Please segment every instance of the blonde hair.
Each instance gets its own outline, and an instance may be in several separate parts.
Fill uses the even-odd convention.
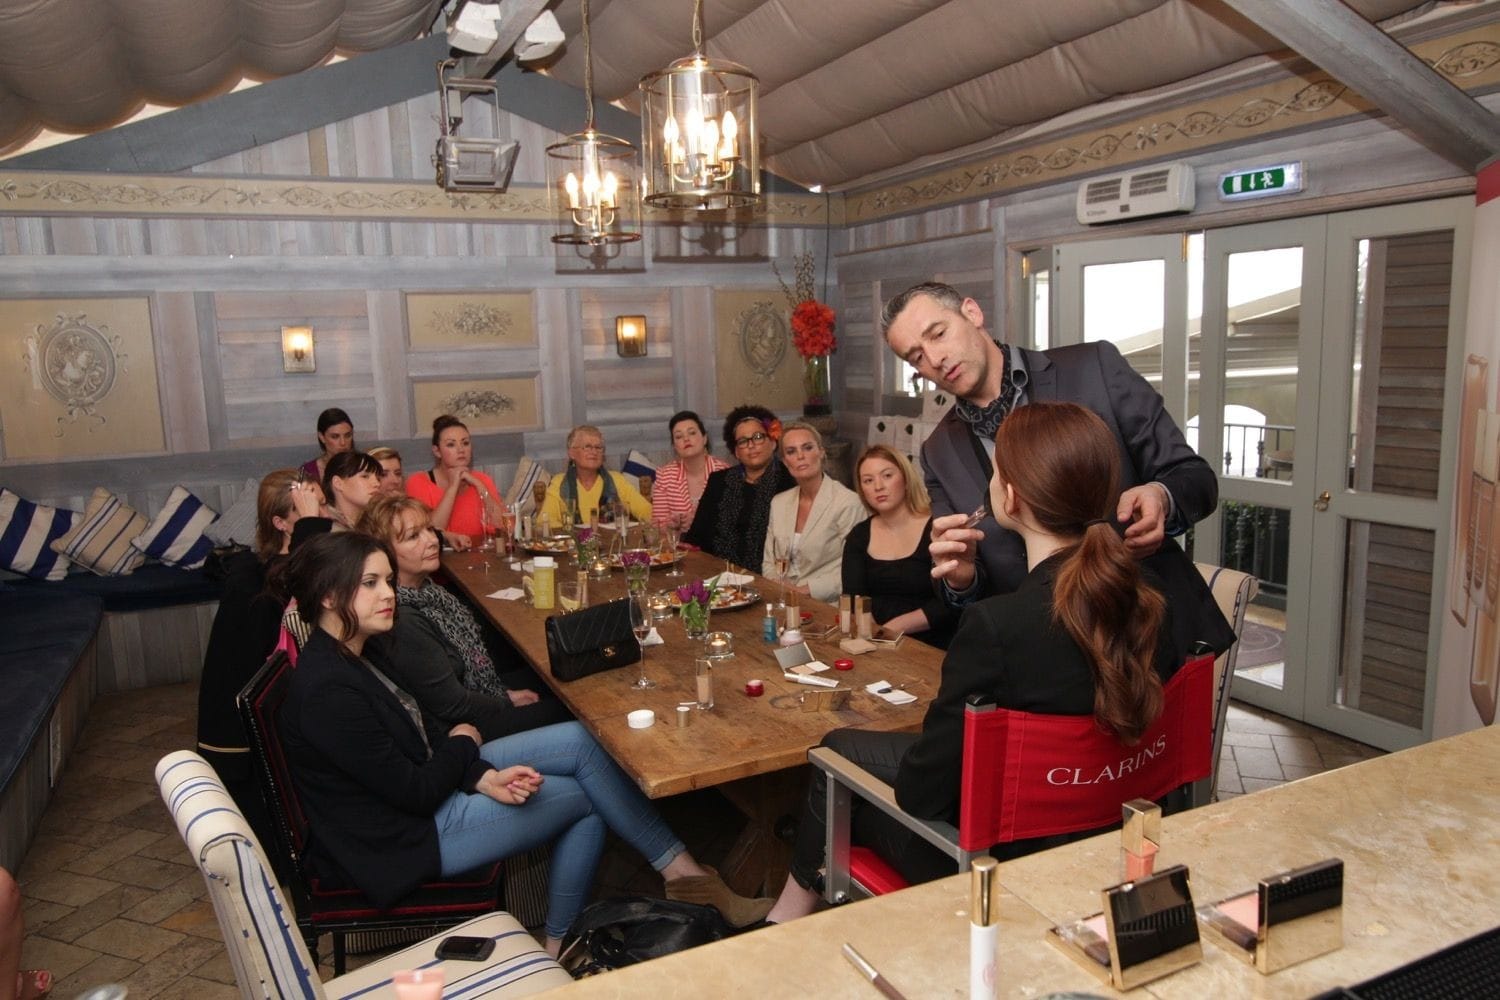
[[[400,531],[404,515],[409,512],[419,514],[422,520],[431,525],[431,515],[427,507],[419,499],[404,496],[380,496],[372,499],[363,511],[356,525],[356,530],[372,536],[389,545],[394,544]]]
[[[381,446],[369,450],[367,454],[378,462],[382,462],[388,459],[394,459],[401,462],[401,454],[394,448],[386,446]]]
[[[816,427],[807,422],[798,420],[785,424],[782,429],[782,433],[778,445],[786,440],[787,435],[794,431],[803,431],[810,435],[820,451],[826,451],[821,434]]]
[[[604,434],[599,428],[593,425],[584,424],[576,426],[570,431],[566,439],[565,448],[572,448],[577,437],[582,434],[591,433],[599,438],[602,445],[604,442]]]
[[[861,466],[871,458],[882,459],[897,467],[905,480],[904,503],[911,512],[918,515],[925,515],[931,513],[931,500],[925,485],[906,456],[887,445],[878,443],[866,448],[859,456],[854,465],[854,480],[857,492],[866,509],[875,513],[859,484]]]

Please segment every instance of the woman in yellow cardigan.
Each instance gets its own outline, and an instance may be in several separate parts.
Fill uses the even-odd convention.
[[[621,473],[604,469],[605,449],[602,432],[593,425],[579,425],[572,430],[567,439],[568,468],[565,473],[552,478],[548,485],[541,512],[555,525],[561,523],[565,500],[575,501],[580,521],[592,522],[597,520],[597,511],[601,504],[616,500],[624,503],[633,519],[649,523],[652,513],[651,505]]]

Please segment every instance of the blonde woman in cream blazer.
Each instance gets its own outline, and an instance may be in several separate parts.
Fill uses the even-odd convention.
[[[868,516],[856,493],[824,474],[825,453],[819,432],[809,424],[794,421],[786,426],[779,446],[783,463],[796,482],[796,487],[777,494],[772,500],[763,558],[764,572],[775,572],[775,551],[778,544],[788,544],[796,535],[793,568],[798,590],[818,600],[833,602],[840,592],[843,544],[852,527]]]

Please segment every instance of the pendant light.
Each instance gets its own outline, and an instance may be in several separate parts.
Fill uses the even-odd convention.
[[[702,0],[694,0],[693,29],[694,53],[642,78],[640,83],[644,162],[643,197],[651,205],[682,209],[728,209],[756,204],[761,199],[757,118],[758,77],[736,63],[704,57],[702,50]]]
[[[559,230],[551,238],[554,243],[603,247],[641,240],[635,171],[636,149],[630,142],[597,131],[594,127],[593,77],[588,0],[582,0],[582,34],[584,46],[586,114],[583,130],[547,147],[549,193]]]

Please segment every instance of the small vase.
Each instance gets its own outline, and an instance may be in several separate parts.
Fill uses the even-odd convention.
[[[680,615],[686,636],[690,639],[701,643],[705,640],[709,632],[711,609],[705,607],[700,613],[692,615],[684,613]]]
[[[807,416],[819,416],[831,414],[830,362],[828,355],[817,355],[804,359],[804,398],[803,413]]]

